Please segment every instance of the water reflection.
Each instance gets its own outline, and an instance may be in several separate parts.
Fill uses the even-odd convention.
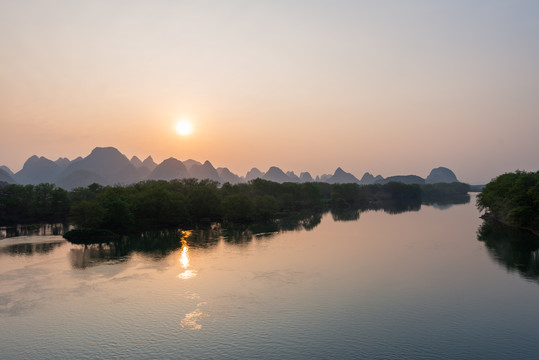
[[[184,271],[178,275],[178,278],[186,280],[195,277],[197,274],[196,270],[188,269],[190,262],[189,256],[189,252],[188,239],[192,235],[192,231],[180,231],[181,237],[181,246],[179,262],[180,262]]]
[[[331,212],[332,217],[334,221],[355,221],[359,219],[360,215],[360,211],[357,209],[332,209]]]
[[[380,202],[373,203],[366,207],[354,208],[341,208],[335,207],[330,210],[332,217],[334,221],[358,221],[361,213],[369,211],[382,211],[389,214],[398,214],[413,211],[419,211],[422,205],[420,202],[398,201],[378,201]]]
[[[453,206],[454,205],[460,205],[467,204],[469,203],[471,198],[469,194],[465,194],[467,195],[459,196],[450,196],[446,197],[443,199],[439,199],[436,201],[427,201],[423,202],[424,205],[428,205],[432,206],[441,210],[446,210]]]
[[[46,254],[52,252],[56,248],[66,243],[63,241],[53,241],[55,242],[31,243],[23,243],[4,246],[0,248],[0,254],[5,254],[13,256],[32,256],[38,254]]]
[[[114,263],[125,262],[128,258],[128,254],[124,252],[120,243],[104,243],[102,244],[79,245],[79,247],[71,249],[69,255],[71,266],[75,269],[85,269],[91,266],[95,266],[104,263]]]
[[[478,230],[477,235],[478,240],[485,243],[490,256],[497,262],[502,265],[509,271],[517,271],[522,277],[539,283],[539,237],[530,232],[512,228],[505,226],[494,221],[485,221]]]
[[[222,228],[220,224],[214,224],[205,227],[186,230],[173,229],[156,231],[149,231],[123,238],[121,240],[94,244],[75,245],[70,251],[70,259],[73,268],[82,269],[105,262],[118,262],[125,261],[134,253],[156,260],[162,259],[174,252],[179,250],[178,260],[184,270],[177,276],[182,279],[188,279],[197,275],[196,270],[190,269],[190,249],[195,248],[209,248],[215,246],[221,241],[241,246],[248,244],[255,239],[270,238],[280,232],[290,231],[311,230],[320,223],[323,213],[319,212],[301,217],[290,217],[276,221],[248,226],[242,226]]]
[[[71,250],[70,254],[70,258],[73,268],[83,269],[89,266],[93,266],[108,262],[119,262],[126,261],[132,253],[138,253],[156,260],[162,259],[182,246],[178,240],[178,230],[161,230],[159,231],[150,231],[141,233],[137,236],[133,236],[125,237],[118,241],[113,241],[101,243],[78,245]]]
[[[0,227],[0,239],[22,236],[35,236],[62,235],[66,231],[70,229],[70,226],[67,224],[63,224],[59,223],[57,224],[44,224],[24,225],[20,225],[9,227]]]
[[[196,309],[191,312],[186,314],[180,322],[181,327],[185,329],[192,330],[198,330],[202,329],[202,325],[198,322],[204,317],[210,316],[202,311],[201,307],[207,304],[207,302],[198,303]]]

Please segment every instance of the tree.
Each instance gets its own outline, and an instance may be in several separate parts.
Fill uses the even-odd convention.
[[[255,208],[252,200],[245,194],[240,193],[227,196],[223,199],[222,204],[224,219],[228,221],[239,223],[246,223],[251,222],[254,218],[255,212]]]

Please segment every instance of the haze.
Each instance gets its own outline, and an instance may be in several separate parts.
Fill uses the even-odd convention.
[[[449,166],[464,182],[483,183],[506,171],[539,169],[539,103],[536,98],[539,93],[539,2],[533,1],[93,1],[58,1],[1,1],[0,10],[0,163],[18,172],[27,158],[34,154],[49,158],[86,156],[95,146],[114,146],[129,156],[152,157],[158,162],[168,158],[207,160],[243,175],[253,166],[265,170],[274,164],[286,171],[309,171],[313,174],[332,173],[339,166],[359,176],[366,171],[387,176],[406,173],[426,176],[432,167]],[[173,127],[181,118],[189,118],[195,130],[188,136],[179,136]]]

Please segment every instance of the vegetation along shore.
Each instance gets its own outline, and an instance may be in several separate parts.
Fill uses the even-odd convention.
[[[318,182],[302,183],[278,183],[257,178],[248,183],[219,185],[216,181],[207,180],[183,179],[168,181],[146,181],[128,186],[104,186],[96,184],[67,191],[51,184],[29,185],[5,185],[0,188],[0,225],[7,225],[42,222],[58,222],[69,221],[79,229],[105,229],[121,234],[153,229],[195,226],[202,223],[218,222],[232,224],[244,224],[268,221],[308,212],[333,211],[380,209],[395,212],[418,209],[422,203],[448,203],[469,201],[469,186],[463,183],[407,184],[392,182],[385,184],[360,185],[356,184],[331,184]]]
[[[510,226],[530,230],[539,235],[539,172],[531,172],[517,171],[512,173],[507,173],[499,176],[486,185],[477,198],[477,205],[479,210],[485,210],[484,218],[494,220]]]

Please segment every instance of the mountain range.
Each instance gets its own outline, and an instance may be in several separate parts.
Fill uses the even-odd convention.
[[[246,182],[258,178],[281,183],[286,182],[293,182],[297,183],[317,181],[331,183],[355,183],[364,185],[394,181],[410,184],[423,184],[459,181],[452,170],[444,167],[434,168],[426,178],[415,175],[402,175],[385,178],[380,175],[374,176],[367,172],[360,179],[338,167],[333,174],[326,174],[313,178],[309,172],[302,172],[299,176],[291,171],[285,172],[277,166],[270,167],[267,172],[263,172],[256,168],[252,168],[245,176],[240,176],[231,172],[228,168],[215,168],[208,160],[203,163],[191,159],[183,161],[170,157],[157,165],[150,155],[142,162],[136,155],[129,159],[114,147],[96,147],[88,156],[74,159],[60,158],[55,161],[34,155],[27,160],[21,170],[14,174],[7,166],[0,166],[0,182],[15,184],[30,184],[51,183],[68,190],[78,187],[85,187],[93,183],[104,185],[126,185],[145,180],[166,180],[190,178],[213,180],[222,183],[228,182],[232,184]]]

